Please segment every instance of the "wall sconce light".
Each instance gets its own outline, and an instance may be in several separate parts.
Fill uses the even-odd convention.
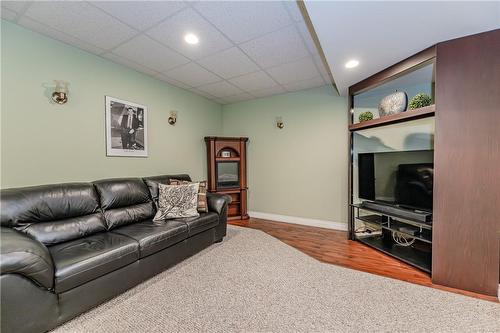
[[[282,129],[284,128],[284,124],[282,118],[283,117],[276,117],[276,124],[277,128]]]
[[[60,80],[54,80],[56,84],[55,90],[52,94],[52,100],[56,103],[61,105],[66,103],[68,99],[68,82],[67,82]]]
[[[168,119],[168,123],[171,125],[175,125],[175,124],[177,120],[177,111],[170,111],[170,117]]]

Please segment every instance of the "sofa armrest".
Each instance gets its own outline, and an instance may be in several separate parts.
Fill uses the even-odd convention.
[[[216,212],[219,216],[219,223],[215,229],[215,241],[220,242],[226,234],[227,228],[227,214],[228,206],[232,200],[230,196],[213,193],[207,193],[208,208],[210,212],[211,211]]]
[[[8,274],[17,274],[22,275],[39,285],[47,289],[52,289],[54,281],[54,267],[52,259],[48,250],[45,245],[21,232],[5,227],[1,227],[0,242],[0,271],[1,275]]]
[[[229,205],[232,200],[230,196],[214,193],[207,193],[207,199],[209,212],[210,211],[216,212],[218,215],[222,215],[225,207],[226,209],[228,204]]]

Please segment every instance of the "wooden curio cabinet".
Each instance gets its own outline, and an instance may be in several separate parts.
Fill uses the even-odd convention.
[[[248,219],[247,208],[247,196],[246,161],[246,144],[249,138],[241,137],[234,138],[232,137],[205,137],[207,148],[208,192],[224,194],[231,197],[232,201],[228,208],[228,219]]]

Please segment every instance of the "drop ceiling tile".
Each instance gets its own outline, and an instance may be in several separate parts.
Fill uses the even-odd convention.
[[[247,93],[243,93],[239,94],[225,97],[223,99],[227,104],[245,101],[252,99],[254,99],[255,98],[251,95]]]
[[[313,88],[326,85],[322,77],[318,76],[313,78],[305,80],[292,82],[287,84],[283,85],[286,90],[290,92],[292,91],[296,91]]]
[[[265,68],[291,62],[309,55],[309,53],[304,44],[301,37],[294,26],[290,26],[280,30],[242,44],[240,46],[244,52],[248,55],[261,66]]]
[[[226,79],[256,71],[260,68],[253,62],[242,52],[237,47],[233,47],[206,58],[201,59],[198,61],[201,65]]]
[[[286,90],[282,87],[278,85],[276,85],[274,86],[269,88],[254,90],[256,91],[252,91],[249,93],[256,97],[263,97],[280,94],[285,93],[286,93]]]
[[[17,18],[17,13],[9,9],[5,8],[2,7],[0,12],[1,16],[1,18],[7,20],[11,21],[15,21]]]
[[[276,85],[276,83],[266,72],[261,71],[241,76],[228,80],[230,82],[245,91],[251,91],[263,89],[272,87]]]
[[[187,8],[149,30],[147,34],[162,43],[174,49],[180,53],[191,59],[199,59],[231,47],[232,43],[208,22],[191,8]],[[188,33],[193,33],[199,37],[199,43],[195,45],[187,44],[184,40],[184,36]]]
[[[189,90],[194,93],[198,95],[202,96],[209,99],[215,99],[215,96],[214,96],[210,94],[200,90],[196,88],[190,88]]]
[[[192,62],[165,72],[165,75],[190,86],[195,87],[211,83],[217,82],[222,80],[220,77],[214,74],[195,63]]]
[[[315,63],[320,73],[323,78],[328,83],[331,81],[328,71],[319,55],[317,55],[313,57]]]
[[[183,83],[166,76],[162,73],[158,73],[154,75],[153,76],[157,79],[163,81],[177,87],[184,89],[189,89],[193,88]]]
[[[100,56],[102,56],[102,57],[112,61],[114,62],[125,66],[148,75],[154,76],[159,74],[159,73],[155,71],[136,63],[136,62],[123,58],[112,53],[106,53]]]
[[[322,74],[323,80],[324,80],[326,84],[330,84],[335,85],[335,84],[331,78],[329,77],[331,76],[323,76]]]
[[[303,21],[296,24],[296,25],[301,36],[302,37],[307,48],[311,54],[318,54],[317,48],[305,23]]]
[[[192,91],[197,94],[225,104],[258,97],[268,96],[317,86],[330,81],[328,74],[321,61],[295,2],[213,2],[209,3],[195,2],[191,4],[179,1],[146,2],[130,1],[117,2],[96,0],[90,3],[85,1],[35,2],[2,1],[2,18],[11,19],[28,28],[103,57],[178,87]],[[188,31],[199,35],[200,43],[194,46],[184,42],[183,37]],[[145,33],[152,36],[140,35],[138,31],[150,28]],[[230,39],[243,43],[237,48]],[[198,62],[190,62],[190,57]]]
[[[198,87],[197,89],[204,92],[208,93],[213,96],[217,98],[223,98],[229,96],[238,94],[243,92],[238,88],[232,85],[226,81],[220,81],[222,82],[214,83]]]
[[[173,51],[152,39],[144,35],[140,35],[132,39],[121,45],[111,52],[115,54],[133,61],[144,66],[159,72],[163,72],[178,66],[189,62],[189,60],[183,56]]]
[[[290,15],[292,19],[293,20],[297,22],[303,21],[304,20],[301,12],[298,6],[298,5],[297,1],[284,1],[283,3]]]
[[[27,17],[22,16],[18,21],[18,24],[31,30],[68,44],[79,48],[92,53],[97,54],[101,54],[104,50],[96,46],[90,44],[71,36],[40,23]]]
[[[98,9],[85,2],[45,1],[47,2],[35,2],[29,7],[25,13],[26,16],[57,30],[103,49],[110,49],[132,37],[138,33],[131,28]]]
[[[291,19],[282,3],[277,1],[260,2],[254,1],[234,1],[220,2],[202,1],[195,4],[194,8],[199,11],[202,15],[219,29],[224,32],[226,36],[236,43],[240,43],[260,36],[286,26],[292,23]]]
[[[229,103],[222,99],[218,98],[214,98],[213,101],[221,105],[224,105],[229,104]]]
[[[7,9],[11,11],[13,11],[19,14],[23,12],[31,3],[31,1],[1,1],[1,4],[2,10],[6,8]]]
[[[109,14],[117,18],[131,26],[141,31],[149,28],[187,6],[186,2],[178,1],[95,1],[90,3],[100,8]]]
[[[311,79],[315,77],[320,75],[311,57],[307,57],[297,61],[267,69],[267,73],[271,75],[278,83],[283,84],[291,83],[291,82],[304,80]]]

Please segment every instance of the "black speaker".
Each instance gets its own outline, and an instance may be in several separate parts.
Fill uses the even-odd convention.
[[[432,224],[432,213],[399,207],[394,205],[384,204],[373,202],[363,201],[360,207],[384,214],[386,214],[394,217],[398,217],[409,220],[428,224]]]
[[[385,247],[391,248],[394,243],[394,241],[392,235],[392,231],[387,229],[382,228],[382,241]]]
[[[375,176],[374,153],[366,153],[364,154],[358,154],[358,161],[359,183],[359,198],[370,200],[375,200]]]

